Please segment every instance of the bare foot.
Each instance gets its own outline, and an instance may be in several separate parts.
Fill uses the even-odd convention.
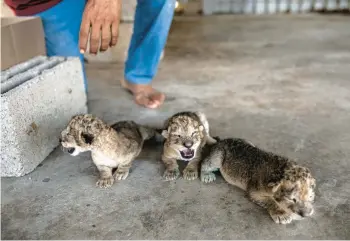
[[[122,87],[130,91],[134,96],[135,102],[140,105],[149,108],[154,109],[159,107],[163,103],[165,99],[165,95],[163,93],[159,92],[151,87],[150,85],[146,85],[132,84],[122,79],[121,83]]]

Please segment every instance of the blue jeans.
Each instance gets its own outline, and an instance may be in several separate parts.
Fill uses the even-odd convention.
[[[171,23],[173,18],[175,5],[175,0],[138,0],[136,9],[133,33],[125,66],[124,76],[127,81],[136,84],[149,84],[157,72],[161,54],[166,42]],[[65,0],[50,9],[36,15],[42,18],[44,28],[47,53],[48,56],[70,56],[79,57],[84,68],[83,56],[80,52],[79,47],[79,31],[86,0]],[[87,85],[85,77],[85,87]]]

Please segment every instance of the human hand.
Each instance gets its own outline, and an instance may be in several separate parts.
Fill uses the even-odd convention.
[[[85,53],[87,49],[87,45],[89,37],[89,33],[91,32],[90,37],[90,53],[97,54],[98,50],[102,52],[107,50],[108,48],[116,45],[118,37],[118,32],[120,20],[121,10],[121,0],[88,0],[85,7],[82,21],[80,29],[79,44],[80,52]],[[101,45],[99,44],[101,39]]]

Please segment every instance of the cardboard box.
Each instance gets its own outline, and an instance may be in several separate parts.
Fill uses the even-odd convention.
[[[41,55],[46,55],[45,41],[43,27],[41,19],[38,17],[2,17],[1,20],[1,63],[0,61],[1,70],[4,70],[15,65],[28,60],[36,56]]]

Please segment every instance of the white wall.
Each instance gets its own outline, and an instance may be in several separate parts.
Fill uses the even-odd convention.
[[[281,12],[285,12],[289,9],[291,13],[302,13],[309,12],[312,8],[312,2],[314,1],[314,9],[319,10],[324,9],[331,10],[350,9],[350,3],[346,0],[339,0],[339,5],[337,5],[337,0],[330,0],[326,1],[322,0],[307,0],[302,1],[298,0],[202,0],[203,12],[206,16],[207,15],[218,13],[230,13],[261,14],[272,14]],[[324,4],[327,2],[327,5]]]

